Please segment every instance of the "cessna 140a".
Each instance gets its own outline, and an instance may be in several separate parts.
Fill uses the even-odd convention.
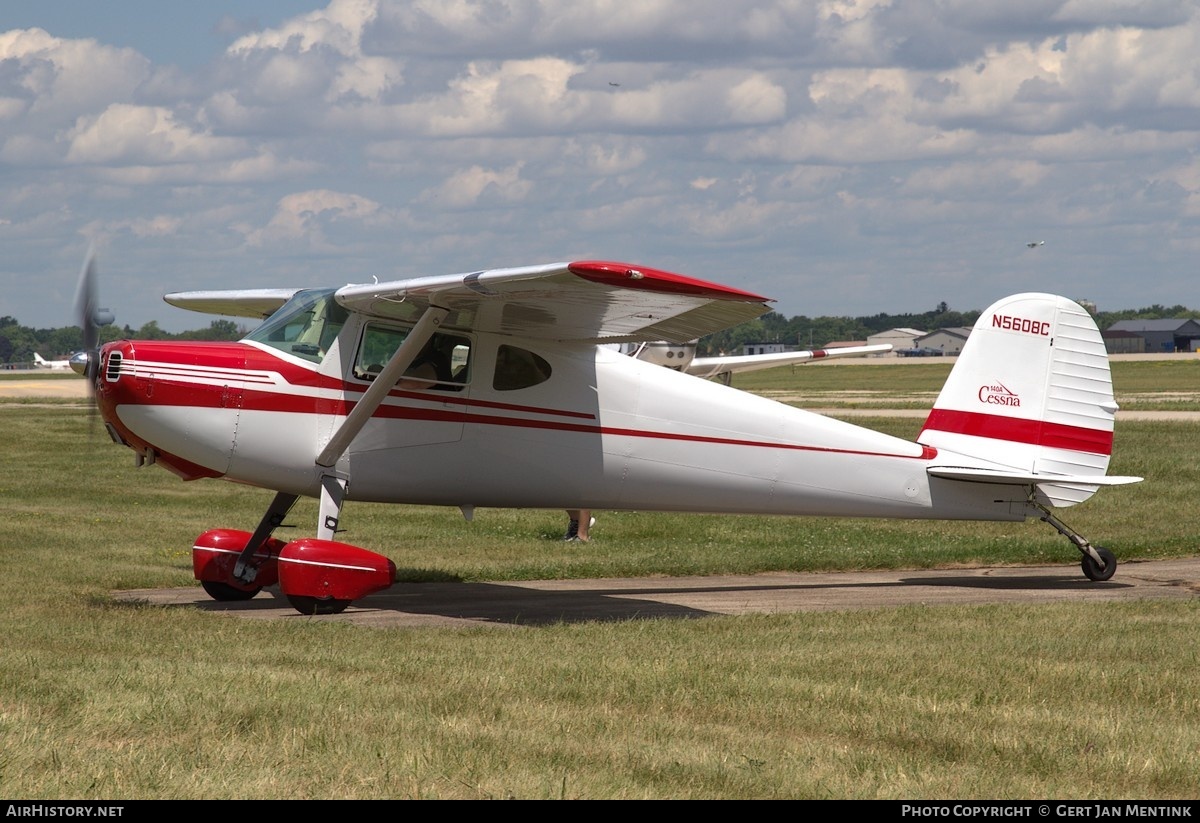
[[[649,268],[599,261],[566,262],[342,287],[179,292],[164,296],[171,305],[218,315],[260,318],[263,322],[239,342],[113,341],[99,347],[91,257],[81,273],[79,304],[86,348],[73,358],[114,441],[135,451],[138,465],[161,465],[185,480],[223,478],[276,492],[253,532],[217,527],[199,535],[192,550],[194,574],[211,598],[245,600],[272,585],[302,614],[331,614],[394,583],[395,563],[382,555],[337,540],[342,506],[351,501],[456,506],[470,520],[476,507],[632,510],[885,518],[1047,522],[1079,549],[1086,578],[1107,581],[1117,568],[1114,554],[1068,528],[1051,510],[1083,502],[1103,486],[1136,482],[1142,478],[1108,476],[1116,411],[1106,351],[1094,321],[1080,305],[1060,296],[1028,292],[1000,300],[982,314],[915,443],[800,409],[623,354],[613,345],[668,340],[680,345],[767,312],[769,299],[741,290]],[[319,500],[315,535],[284,542],[272,534],[301,496]]]

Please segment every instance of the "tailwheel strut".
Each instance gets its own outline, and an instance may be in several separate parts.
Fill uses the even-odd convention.
[[[1040,519],[1049,524],[1074,544],[1082,554],[1081,568],[1085,576],[1091,581],[1107,581],[1115,574],[1117,563],[1114,553],[1105,547],[1094,545],[1068,526],[1056,516],[1044,505],[1030,497],[1029,504],[1041,512]]]

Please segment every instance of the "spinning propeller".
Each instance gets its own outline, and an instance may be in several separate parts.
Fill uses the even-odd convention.
[[[87,379],[89,394],[93,401],[93,412],[95,409],[95,379],[99,364],[99,329],[104,326],[111,325],[115,319],[114,315],[108,308],[100,308],[97,301],[96,266],[93,250],[89,248],[79,278],[76,295],[76,313],[83,336],[83,349],[73,354],[70,359],[70,365],[73,370]]]

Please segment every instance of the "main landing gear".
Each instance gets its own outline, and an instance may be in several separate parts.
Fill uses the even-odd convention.
[[[1040,519],[1048,523],[1061,534],[1069,539],[1082,553],[1081,567],[1084,574],[1089,580],[1101,582],[1109,580],[1115,574],[1117,563],[1115,555],[1108,548],[1093,545],[1081,535],[1069,527],[1059,519],[1043,504],[1032,499],[1028,502],[1041,513]]]
[[[232,602],[252,599],[265,587],[277,584],[294,609],[303,615],[326,615],[341,613],[355,600],[392,586],[395,578],[395,565],[388,558],[358,547],[332,540],[345,485],[333,479],[322,496],[321,537],[297,539],[286,543],[271,536],[299,496],[281,492],[277,494],[254,533],[228,529],[212,529],[199,536],[193,546],[193,572],[208,595],[217,601]]]

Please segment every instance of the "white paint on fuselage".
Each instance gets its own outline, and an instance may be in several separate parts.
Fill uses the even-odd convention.
[[[374,417],[337,467],[349,475],[349,500],[475,507],[568,508],[760,514],[1010,520],[1025,518],[1022,488],[930,479],[918,444],[631,358],[605,346],[545,347],[537,341],[477,335],[473,352],[473,381],[462,393],[388,399],[387,404],[468,414],[466,421],[410,420]],[[314,461],[339,418],[320,417],[315,413],[145,406],[121,407],[122,420],[150,443],[171,443],[174,454],[224,473],[229,480],[316,497],[322,471]],[[500,341],[538,351],[553,367],[551,379],[525,390],[498,392],[490,387],[496,347]],[[352,401],[361,396],[356,384],[343,396]]]

